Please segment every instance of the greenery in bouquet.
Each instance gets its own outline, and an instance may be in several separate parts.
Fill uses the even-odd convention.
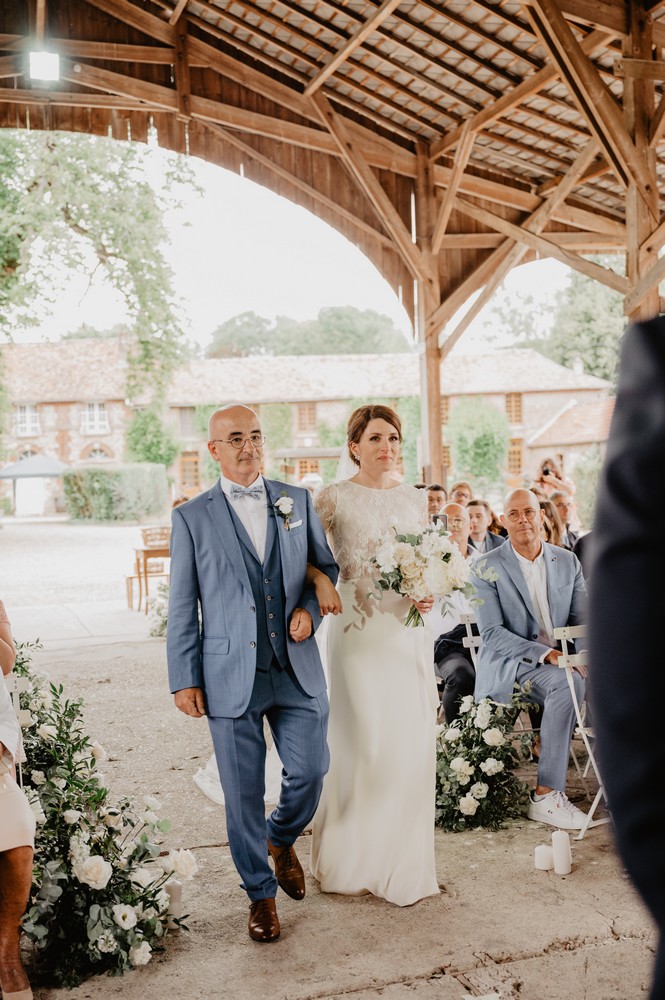
[[[438,525],[430,525],[415,533],[401,533],[394,527],[381,537],[371,562],[374,570],[378,571],[374,581],[378,592],[392,590],[415,601],[420,601],[429,596],[446,598],[455,590],[461,590],[468,598],[475,594],[475,589],[469,581],[469,566],[446,530]],[[405,624],[409,626],[422,626],[425,620],[415,606],[410,609]]]
[[[154,637],[165,637],[167,630],[168,614],[169,592],[169,585],[166,583],[160,583],[157,588],[157,591],[154,597],[149,598],[148,605],[150,620],[150,625],[149,634]]]
[[[113,803],[97,765],[106,756],[102,747],[85,733],[81,712],[82,701],[65,699],[62,686],[56,686],[30,668],[31,651],[37,644],[19,644],[15,671],[29,680],[28,690],[21,695],[21,707],[30,711],[33,723],[24,731],[24,788],[37,818],[33,882],[28,909],[23,919],[23,931],[34,945],[37,969],[47,978],[65,986],[73,986],[89,975],[102,972],[118,974],[149,962],[154,952],[162,949],[169,929],[186,925],[169,912],[171,895],[177,881],[191,879],[198,868],[193,855],[188,850],[160,852],[160,840],[170,827],[170,821],[159,817],[160,803],[149,795],[138,809],[125,798]]]
[[[531,734],[513,729],[515,721],[521,710],[526,709],[525,690],[516,690],[510,704],[503,705],[486,698],[476,705],[472,694],[462,699],[459,716],[449,725],[442,728],[437,741],[436,823],[448,831],[460,831],[480,827],[499,830],[507,820],[520,817],[524,813],[528,799],[528,787],[513,772],[520,762],[529,758],[531,750]]]

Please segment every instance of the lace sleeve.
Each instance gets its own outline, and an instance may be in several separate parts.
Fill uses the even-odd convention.
[[[324,487],[318,491],[313,500],[314,508],[322,523],[326,532],[330,531],[333,524],[337,503],[337,488],[333,485]]]
[[[422,527],[426,527],[429,525],[428,492],[426,489],[417,490],[418,496],[418,505],[419,515]]]

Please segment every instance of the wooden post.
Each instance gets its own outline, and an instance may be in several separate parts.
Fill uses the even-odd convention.
[[[418,144],[415,199],[416,229],[416,242],[428,267],[429,276],[417,278],[417,326],[421,395],[421,419],[423,450],[423,475],[426,482],[443,482],[443,454],[441,420],[440,357],[437,332],[431,333],[429,319],[439,305],[440,293],[436,255],[431,250],[433,233],[440,207],[437,201],[429,152],[423,144]]]
[[[654,114],[654,81],[646,74],[642,76],[627,76],[624,80],[624,115],[626,127],[651,176],[651,203],[649,208],[632,180],[628,185],[626,199],[626,274],[632,290],[658,261],[658,245],[648,245],[653,228],[653,218],[658,218],[658,180],[656,172],[656,149],[650,145],[650,129]],[[626,58],[652,60],[652,22],[642,0],[629,0],[627,5],[630,31],[624,40],[623,53]],[[630,321],[649,320],[659,314],[660,306],[658,286],[657,281],[632,308],[628,305]]]

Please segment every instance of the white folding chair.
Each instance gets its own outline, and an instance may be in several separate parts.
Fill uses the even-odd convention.
[[[482,640],[479,635],[473,635],[472,625],[477,624],[476,617],[472,614],[460,614],[460,624],[464,625],[466,630],[466,635],[462,641],[464,647],[469,649],[473,664],[475,669],[477,658],[477,652]]]
[[[20,708],[20,695],[30,689],[30,679],[11,673],[3,678],[11,699],[19,724],[22,728],[27,727],[32,724],[33,720],[30,710]],[[17,759],[17,767],[19,779],[19,785],[23,786],[22,764],[26,759],[22,744],[21,743]]]
[[[594,821],[593,817],[602,798],[607,802],[601,776],[595,758],[592,746],[594,735],[592,727],[586,725],[582,709],[577,697],[573,675],[574,669],[579,666],[586,667],[588,662],[588,655],[586,651],[577,653],[570,650],[569,645],[586,636],[586,625],[554,628],[554,636],[561,644],[562,654],[559,658],[558,666],[566,671],[566,675],[573,702],[577,724],[574,734],[582,739],[588,756],[588,763],[583,776],[573,753],[576,766],[583,781],[590,765],[594,772],[598,783],[598,790],[589,809],[585,823],[575,839],[581,840],[590,827],[606,824],[610,821],[608,816]]]

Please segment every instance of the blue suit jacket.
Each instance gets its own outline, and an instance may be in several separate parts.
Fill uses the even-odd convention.
[[[251,696],[256,670],[257,612],[253,593],[234,524],[218,480],[211,490],[172,510],[170,589],[167,636],[167,654],[171,692],[192,686],[204,689],[208,715],[235,718],[245,712]],[[315,631],[321,620],[315,593],[305,586],[307,562],[322,570],[335,584],[339,570],[325,539],[324,530],[305,489],[265,479],[269,517],[274,517],[280,551],[285,599],[285,629],[288,637],[288,621],[295,607],[302,607],[311,614]],[[325,691],[325,679],[314,635],[298,644],[287,638],[289,661],[300,684],[311,697]],[[275,514],[274,504],[284,492],[295,501],[290,518],[291,530],[286,530],[283,518]]]
[[[482,641],[477,657],[475,698],[479,701],[486,696],[503,703],[510,701],[518,668],[521,663],[532,667],[550,647],[537,641],[540,628],[525,580],[512,545],[508,540],[490,553],[477,557],[477,563],[471,565],[472,580],[482,601],[476,612]],[[550,614],[554,628],[584,623],[586,588],[579,560],[569,550],[543,543],[546,565],[547,587]],[[493,583],[476,576],[476,565],[483,572],[490,570],[498,577]]]

